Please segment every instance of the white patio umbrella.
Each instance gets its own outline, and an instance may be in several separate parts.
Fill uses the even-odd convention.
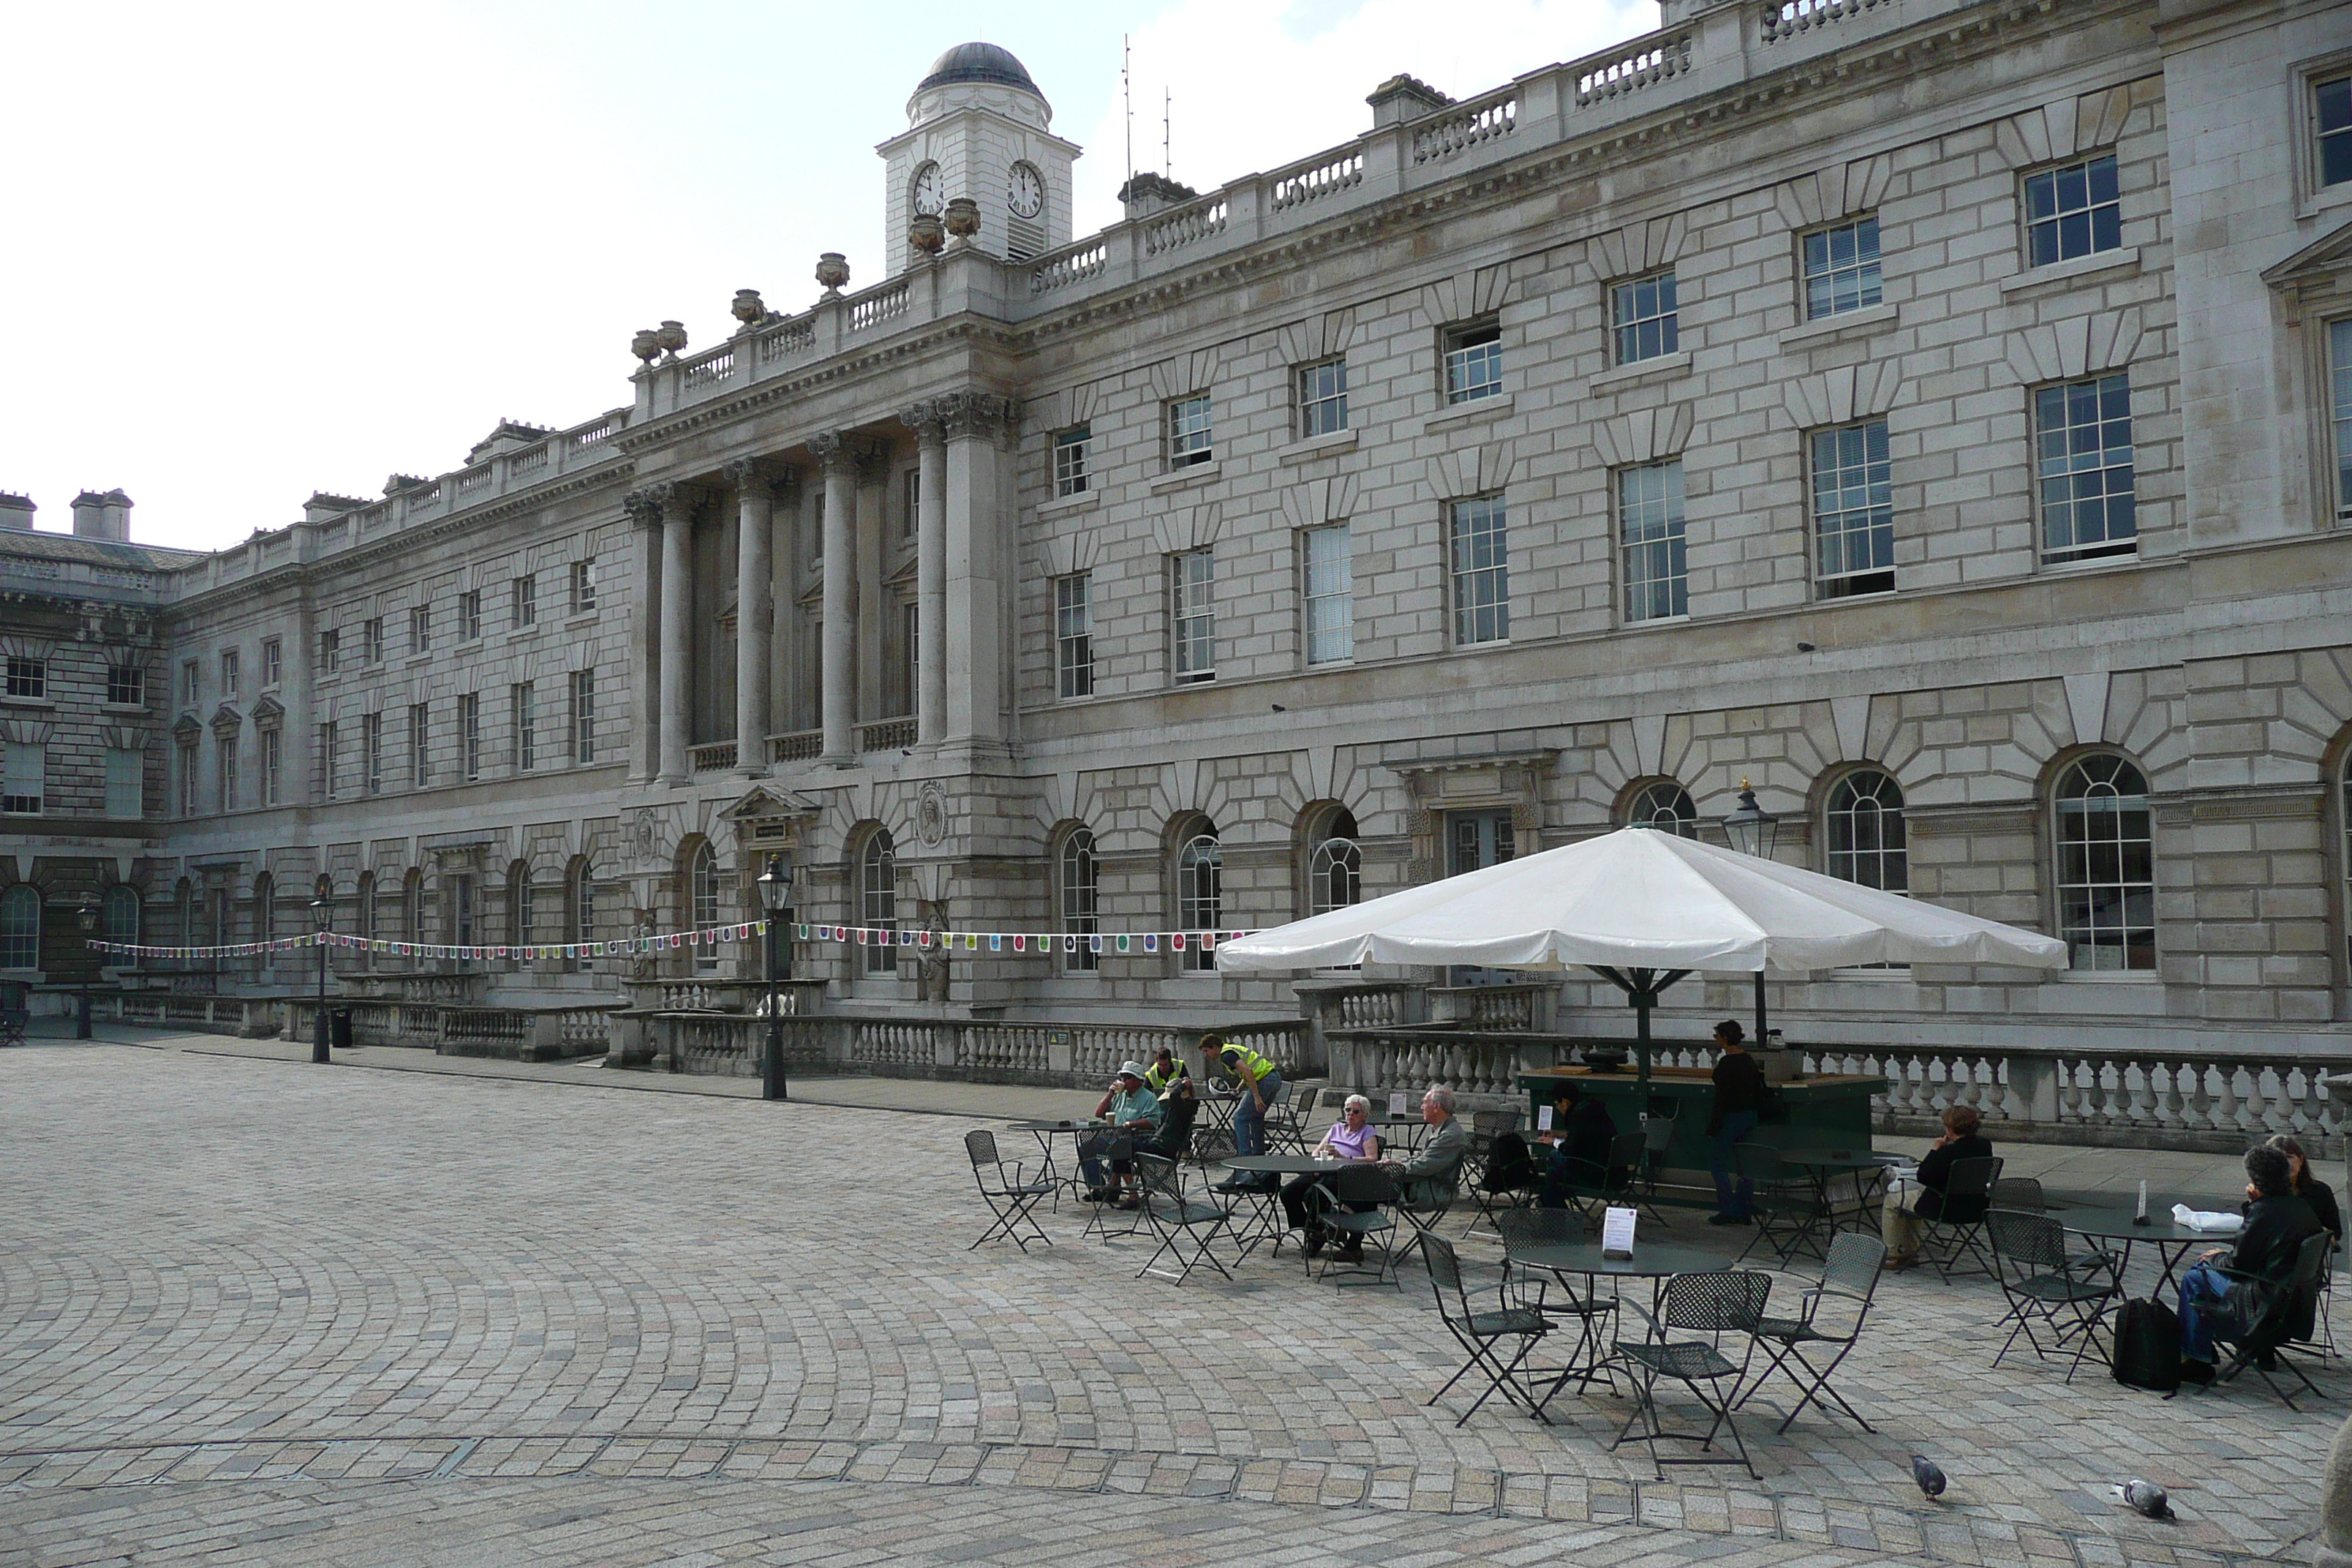
[[[1661,990],[1692,972],[1805,971],[1892,963],[1992,963],[2053,970],[2067,967],[2067,945],[2060,940],[1653,828],[1635,826],[1223,942],[1215,953],[1220,971],[1244,972],[1339,966],[1369,962],[1548,970],[1586,966],[1620,987],[1636,1008],[1641,1075],[1648,1077],[1649,1012]]]

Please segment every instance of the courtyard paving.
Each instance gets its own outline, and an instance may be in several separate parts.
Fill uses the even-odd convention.
[[[2323,1455],[2345,1411],[2339,1398],[2296,1415],[2255,1385],[2170,1403],[2024,1358],[1990,1368],[1999,1300],[1988,1283],[1893,1276],[1843,1384],[1880,1433],[1807,1414],[1784,1439],[1749,1420],[1759,1482],[1735,1470],[1682,1471],[1660,1484],[1641,1454],[1608,1452],[1623,1402],[1560,1400],[1552,1430],[1505,1413],[1423,1406],[1458,1360],[1417,1275],[1402,1289],[1336,1290],[1260,1257],[1224,1281],[1136,1279],[1142,1243],[1083,1241],[1072,1209],[1045,1217],[1054,1247],[966,1249],[983,1222],[961,1142],[965,1129],[1069,1096],[818,1079],[790,1105],[592,1068],[312,1067],[275,1044],[154,1039],[0,1052],[0,1568],[106,1563],[429,1564],[1519,1563],[2123,1564],[2308,1560]],[[2059,1184],[2226,1194],[2230,1161],[2016,1149]],[[2169,1487],[2179,1521],[2141,1521],[2106,1495],[2127,1474]],[[1943,1503],[1922,1500],[1906,1474],[1911,1452],[1930,1453],[1954,1478]],[[1727,1239],[1685,1221],[1675,1239]]]

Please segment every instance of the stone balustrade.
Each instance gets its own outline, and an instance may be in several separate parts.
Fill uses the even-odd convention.
[[[443,1055],[491,1056],[523,1060],[548,1060],[604,1054],[613,1044],[613,1017],[622,1010],[616,1003],[541,1008],[460,1006],[398,1000],[329,996],[326,1005],[330,1012],[348,1010],[352,1015],[352,1044],[429,1049]],[[311,1039],[318,1000],[296,996],[284,1001],[285,1039]]]
[[[841,1072],[1087,1088],[1106,1084],[1124,1060],[1149,1061],[1162,1045],[1187,1052],[1200,1031],[1169,1026],[861,1017],[832,1015],[784,1017],[788,1065]],[[650,1018],[651,1055],[678,1071],[757,1076],[766,1021],[747,1016],[662,1012]],[[1297,1064],[1307,1046],[1307,1026],[1297,1019],[1225,1026],[1222,1031],[1276,1062]]]

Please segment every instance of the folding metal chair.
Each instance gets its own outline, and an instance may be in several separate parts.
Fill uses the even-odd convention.
[[[1657,1175],[1664,1156],[1670,1149],[1676,1123],[1675,1118],[1671,1115],[1644,1114],[1640,1118],[1640,1130],[1643,1138],[1643,1189],[1647,1195],[1655,1196],[1658,1185]]]
[[[1637,1182],[1638,1170],[1646,1146],[1646,1134],[1638,1130],[1616,1135],[1612,1141],[1606,1167],[1597,1168],[1589,1161],[1569,1159],[1569,1180],[1566,1196],[1570,1206],[1597,1221],[1599,1212],[1610,1206],[1633,1206],[1662,1224],[1668,1223],[1642,1195]]]
[[[1826,1398],[1866,1432],[1876,1431],[1828,1382],[1858,1342],[1871,1306],[1885,1255],[1882,1239],[1860,1230],[1839,1233],[1832,1240],[1818,1284],[1801,1292],[1800,1314],[1794,1318],[1760,1318],[1756,1332],[1770,1360],[1734,1398],[1732,1408],[1742,1408],[1777,1372],[1800,1389],[1801,1397],[1776,1430],[1784,1434],[1807,1405]],[[1826,1351],[1826,1361],[1813,1359]]]
[[[1463,1168],[1463,1181],[1471,1184],[1482,1177],[1487,1167],[1494,1141],[1503,1133],[1517,1133],[1521,1116],[1520,1108],[1475,1110],[1470,1113],[1471,1136]]]
[[[1732,1415],[1733,1402],[1751,1361],[1771,1281],[1763,1272],[1732,1270],[1675,1275],[1667,1279],[1659,1313],[1654,1317],[1635,1301],[1623,1304],[1651,1327],[1648,1339],[1617,1341],[1614,1352],[1635,1380],[1636,1405],[1611,1449],[1635,1436],[1648,1445],[1660,1480],[1666,1464],[1738,1464],[1758,1479]],[[1668,1430],[1658,1417],[1654,1385],[1661,1378],[1682,1383],[1711,1416],[1706,1432]],[[1661,1443],[1696,1442],[1699,1454],[1669,1458],[1660,1452]],[[1738,1335],[1744,1351],[1737,1362],[1723,1353],[1720,1339],[1726,1332]],[[1717,1432],[1728,1433],[1737,1457],[1711,1453]],[[1666,1335],[1675,1329],[1707,1333],[1708,1339],[1673,1340]],[[1731,1381],[1728,1392],[1715,1392],[1726,1378]]]
[[[2267,1291],[2260,1316],[2246,1332],[2230,1342],[2233,1354],[2199,1391],[2209,1394],[2251,1367],[2290,1409],[2299,1411],[2291,1390],[2283,1388],[2272,1373],[2284,1371],[2315,1399],[2322,1394],[2295,1359],[2298,1353],[2323,1359],[2315,1322],[2323,1280],[2330,1266],[2331,1237],[2323,1230],[2304,1242],[2292,1274]],[[2252,1279],[2234,1270],[2220,1269],[2224,1276],[2252,1286]]]
[[[1498,1214],[1532,1204],[1539,1189],[1538,1169],[1529,1146],[1516,1131],[1506,1130],[1494,1135],[1483,1171],[1467,1184],[1475,1205],[1470,1227],[1474,1233],[1482,1224],[1493,1231]]]
[[[1296,1091],[1296,1087],[1286,1078],[1277,1085],[1276,1095],[1267,1109],[1264,1121],[1267,1153],[1303,1153],[1307,1146],[1305,1140],[1307,1125],[1307,1103]]]
[[[1136,1171],[1143,1191],[1141,1210],[1160,1245],[1137,1275],[1154,1274],[1181,1284],[1203,1260],[1229,1281],[1233,1276],[1210,1251],[1218,1233],[1229,1226],[1234,1210],[1230,1206],[1190,1199],[1184,1194],[1181,1173],[1174,1162],[1152,1152],[1138,1152],[1135,1157]],[[1172,1276],[1157,1267],[1161,1257],[1171,1257],[1183,1267]],[[1189,1258],[1184,1247],[1192,1247]]]
[[[1307,1196],[1309,1203],[1322,1205],[1317,1221],[1330,1237],[1342,1237],[1360,1250],[1366,1242],[1377,1241],[1380,1251],[1369,1279],[1351,1264],[1339,1277],[1338,1284],[1402,1282],[1396,1278],[1393,1239],[1397,1223],[1392,1211],[1401,1200],[1395,1181],[1375,1164],[1362,1163],[1340,1167]],[[1336,1248],[1326,1248],[1322,1258],[1322,1270],[1314,1276],[1319,1280],[1329,1279]],[[1359,1205],[1377,1205],[1358,1213],[1348,1206]]]
[[[1456,1253],[1450,1242],[1425,1231],[1417,1237],[1441,1318],[1468,1357],[1460,1368],[1424,1405],[1433,1405],[1475,1367],[1487,1377],[1487,1385],[1455,1423],[1459,1428],[1497,1391],[1509,1402],[1549,1425],[1525,1366],[1528,1357],[1550,1329],[1549,1320],[1536,1309],[1501,1302],[1496,1310],[1482,1311],[1473,1307],[1465,1289]],[[1497,1346],[1514,1338],[1518,1342],[1516,1352],[1506,1361]]]
[[[1923,1226],[1923,1251],[1937,1266],[1940,1278],[1948,1284],[1965,1258],[1972,1258],[1976,1268],[1991,1275],[1993,1268],[1982,1247],[1986,1217],[1992,1206],[1990,1195],[1993,1185],[2000,1178],[2004,1163],[1999,1156],[1956,1161],[1949,1167],[1937,1217],[1920,1216]],[[1945,1241],[1947,1250],[1939,1257],[1934,1249],[1938,1239]]]
[[[2113,1268],[2084,1275],[2071,1268],[2063,1226],[2054,1217],[1994,1208],[1980,1222],[1990,1247],[1990,1269],[2005,1296],[2015,1324],[1992,1363],[1997,1368],[2018,1336],[2023,1333],[2039,1360],[2048,1356],[2033,1328],[2038,1321],[2053,1332],[2053,1351],[2062,1350],[2070,1337],[2077,1341],[2066,1380],[2069,1384],[2085,1354],[2095,1348],[2107,1307],[2122,1300],[2121,1283]]]
[[[1528,1247],[1579,1244],[1591,1239],[1591,1226],[1581,1215],[1565,1208],[1509,1209],[1496,1215],[1496,1228],[1507,1247],[1504,1290],[1509,1304],[1530,1308],[1554,1320],[1572,1321],[1578,1325],[1579,1342],[1538,1405],[1540,1410],[1571,1378],[1579,1381],[1581,1392],[1597,1378],[1609,1380],[1612,1394],[1616,1384],[1604,1352],[1601,1324],[1619,1309],[1615,1297],[1580,1296],[1556,1271],[1522,1265],[1507,1254]]]
[[[974,1130],[964,1138],[977,1186],[995,1218],[989,1229],[967,1249],[971,1250],[999,1237],[1014,1240],[1025,1254],[1026,1239],[1018,1229],[1024,1222],[1036,1240],[1052,1245],[1031,1212],[1037,1202],[1055,1191],[1056,1184],[1050,1179],[1024,1179],[1022,1165],[1001,1159],[992,1132]]]
[[[1142,1226],[1140,1196],[1133,1209],[1122,1209],[1108,1202],[1088,1205],[1094,1210],[1082,1231],[1081,1239],[1089,1235],[1097,1235],[1107,1242],[1114,1235],[1131,1236]],[[1118,1134],[1108,1139],[1097,1159],[1107,1173],[1115,1173],[1120,1163],[1131,1163],[1137,1146],[1131,1134]],[[1125,1215],[1128,1220],[1127,1227],[1115,1233],[1111,1225],[1112,1215]]]
[[[1790,1170],[1778,1151],[1767,1145],[1743,1142],[1733,1147],[1734,1165],[1740,1179],[1750,1186],[1754,1230],[1738,1260],[1742,1261],[1760,1244],[1769,1247],[1784,1265],[1818,1237],[1826,1214],[1816,1185],[1806,1172]]]

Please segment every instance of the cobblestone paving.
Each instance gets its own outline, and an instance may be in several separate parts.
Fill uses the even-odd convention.
[[[2198,1563],[2307,1554],[2321,1460],[2342,1406],[2291,1414],[2253,1386],[2171,1404],[2023,1359],[1990,1370],[1990,1287],[1895,1276],[1843,1383],[1881,1434],[1807,1415],[1784,1439],[1748,1423],[1760,1482],[1732,1470],[1685,1471],[1662,1485],[1638,1453],[1610,1454],[1622,1401],[1559,1401],[1556,1429],[1486,1410],[1462,1427],[1421,1403],[1457,1362],[1422,1285],[1338,1292],[1259,1257],[1231,1284],[1133,1279],[1142,1244],[1083,1241],[1073,1212],[1046,1217],[1054,1248],[965,1250],[982,1225],[955,1120],[842,1107],[640,1093],[98,1046],[0,1053],[0,1563],[415,1563],[1515,1562],[1561,1553],[1590,1563]],[[2169,1486],[2183,1519],[2164,1526],[2122,1512],[2105,1489],[2128,1473]],[[1944,1504],[1924,1503],[1906,1477],[1916,1448],[1955,1477]],[[1723,1239],[1685,1222],[1676,1239]]]

